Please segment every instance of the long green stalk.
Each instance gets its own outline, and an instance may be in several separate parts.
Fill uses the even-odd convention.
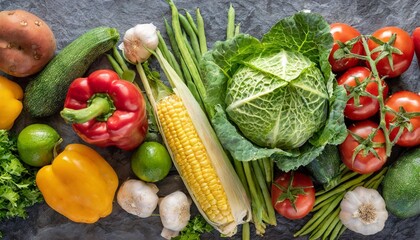
[[[177,7],[175,5],[172,0],[169,3],[171,9],[172,17],[172,26],[176,42],[178,46],[182,56],[187,66],[190,71],[191,76],[193,80],[202,99],[206,96],[206,91],[201,78],[199,71],[190,54],[185,43],[185,41],[182,32],[181,26],[179,20],[179,15]]]
[[[264,215],[263,207],[262,206],[263,204],[259,194],[253,177],[254,175],[250,166],[250,162],[242,162],[245,173],[247,177],[247,180],[251,195],[252,215],[254,224],[256,228],[257,233],[261,234],[265,232],[266,227],[263,221]]]
[[[226,33],[226,39],[230,39],[230,38],[234,37],[235,33],[235,10],[232,5],[231,3],[228,12],[228,21]]]
[[[198,28],[192,16],[189,12],[185,10],[185,14],[189,24],[196,35],[198,35]]]
[[[168,35],[169,41],[173,52],[176,59],[180,62],[182,57],[178,46],[176,41],[174,32],[172,27],[166,19],[164,19],[164,23],[167,35]]]
[[[185,79],[183,79],[182,70],[181,72],[180,66],[176,60],[174,56],[169,50],[160,32],[157,32],[158,37],[159,41],[158,46],[164,56],[180,77],[185,81]]]
[[[206,38],[204,21],[199,8],[197,8],[196,11],[197,26],[198,36],[200,47],[201,53],[202,55],[206,53],[207,51],[207,42]]]
[[[261,190],[262,195],[264,200],[264,208],[267,213],[268,217],[269,218],[265,221],[268,223],[272,225],[276,225],[276,219],[274,207],[273,208],[270,193],[267,187],[264,175],[261,169],[260,169],[258,161],[252,161],[252,167],[254,171],[254,174],[257,180],[257,182]]]
[[[183,29],[189,37],[192,49],[198,62],[200,62],[201,58],[201,52],[198,40],[197,35],[187,18],[181,14],[179,14],[179,20]]]

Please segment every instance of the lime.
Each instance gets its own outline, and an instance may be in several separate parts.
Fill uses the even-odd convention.
[[[44,124],[31,124],[26,127],[19,133],[17,141],[17,149],[21,160],[27,164],[31,166],[40,167],[45,165],[50,164],[54,157],[54,152],[56,147],[62,140],[56,130],[48,125]]]
[[[161,144],[157,142],[144,142],[133,154],[131,158],[131,167],[136,176],[140,179],[147,182],[156,182],[166,177],[170,170],[172,166],[172,162],[169,154],[166,148]]]

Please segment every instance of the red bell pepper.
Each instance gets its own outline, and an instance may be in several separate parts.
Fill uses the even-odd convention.
[[[146,112],[146,105],[145,100],[139,88],[132,83],[128,81],[120,79],[116,72],[109,70],[97,70],[92,73],[86,78],[78,78],[73,81],[68,90],[61,116],[68,122],[72,123],[72,126],[76,133],[86,142],[101,147],[115,146],[124,150],[132,150],[141,144],[144,140],[147,133],[148,124]]]

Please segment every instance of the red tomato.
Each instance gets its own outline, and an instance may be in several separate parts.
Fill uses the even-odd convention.
[[[345,117],[352,120],[363,120],[369,118],[373,116],[378,112],[379,108],[379,104],[378,99],[367,96],[360,95],[366,92],[378,97],[378,84],[373,81],[365,86],[367,87],[360,89],[356,87],[361,85],[356,83],[357,78],[360,84],[367,79],[370,79],[371,71],[367,68],[358,66],[349,69],[342,75],[337,80],[339,85],[346,85],[350,87],[353,87],[351,92],[348,92],[348,96],[350,94],[353,96],[347,102],[344,112]],[[384,98],[388,95],[388,87],[384,80],[382,82],[383,90],[383,94]],[[359,96],[359,103],[357,106],[355,103],[354,96]]]
[[[272,204],[278,213],[283,216],[291,220],[295,219],[299,219],[305,217],[312,209],[314,205],[315,199],[315,190],[312,181],[310,177],[302,173],[298,172],[288,172],[280,175],[273,183],[271,189]]]
[[[418,63],[420,66],[420,27],[417,27],[413,32],[412,37],[414,45],[415,52],[417,57]]]
[[[341,72],[349,68],[357,65],[360,59],[352,58],[345,58],[337,60],[333,56],[336,51],[340,48],[337,42],[338,41],[345,43],[352,39],[353,39],[361,35],[359,31],[354,28],[353,27],[343,23],[334,23],[330,25],[330,32],[333,36],[334,42],[332,49],[329,56],[329,61],[332,67],[332,71],[336,73]],[[349,46],[351,52],[357,54],[361,55],[363,52],[363,47],[361,41],[357,41],[353,46]]]
[[[408,69],[410,65],[414,55],[414,46],[413,41],[408,33],[402,29],[397,27],[385,27],[378,30],[371,35],[385,43],[381,46],[386,46],[390,45],[400,50],[403,53],[401,54],[392,53],[393,65],[393,70],[391,67],[387,57],[384,58],[379,61],[376,66],[380,76],[386,76],[390,78],[399,76]],[[379,46],[379,44],[374,42],[373,40],[369,39],[368,42],[369,49],[372,50]],[[392,34],[396,34],[396,38],[394,43],[389,44]],[[377,52],[372,54],[372,59],[376,59],[381,52]]]
[[[410,147],[420,145],[420,95],[413,92],[407,91],[399,91],[390,96],[386,101],[385,105],[397,112],[399,112],[400,107],[403,107],[404,111],[408,113],[417,112],[419,113],[417,117],[409,118],[409,121],[414,129],[410,132],[405,128],[402,134],[395,144],[406,147]],[[402,118],[396,117],[392,112],[387,111],[385,118],[386,123],[389,128],[390,123],[394,123]],[[391,140],[394,140],[399,130],[399,126],[391,131],[390,136]],[[402,122],[408,123],[408,121],[406,120]]]
[[[341,158],[344,164],[350,169],[361,174],[366,174],[374,172],[380,169],[385,163],[387,159],[385,147],[385,138],[384,134],[382,130],[378,130],[370,142],[366,144],[366,148],[376,152],[379,157],[378,159],[372,152],[366,152],[362,150],[357,153],[353,160],[353,156],[355,149],[362,143],[357,140],[349,133],[346,139],[339,147]],[[375,123],[369,120],[364,121],[355,123],[348,128],[348,130],[358,136],[363,140],[367,138],[373,131],[373,130],[378,128],[378,124]],[[382,144],[382,146],[376,147],[371,144]]]

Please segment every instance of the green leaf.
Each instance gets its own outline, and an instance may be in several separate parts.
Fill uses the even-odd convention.
[[[290,17],[285,18],[281,20],[272,27],[270,31],[263,36],[262,43],[269,46],[266,48],[281,49],[286,49],[299,52],[303,54],[314,62],[319,64],[321,71],[324,73],[325,79],[329,79],[331,74],[331,67],[328,60],[329,54],[332,48],[333,43],[333,39],[331,34],[329,25],[321,15],[314,13],[299,12]]]
[[[240,65],[241,61],[259,52],[261,45],[258,39],[246,34],[240,34],[231,39],[223,42],[219,41],[214,44],[213,50],[206,53],[203,57],[200,67],[203,73],[203,82],[205,86],[207,94],[203,102],[205,103],[207,110],[211,117],[214,113],[214,109],[216,105],[225,105],[224,101],[226,96],[226,86],[228,81],[236,71]]]
[[[347,136],[347,132],[343,112],[347,102],[347,95],[346,91],[343,86],[339,85],[335,85],[333,96],[330,98],[329,115],[324,128],[313,136],[313,138],[309,140],[312,145],[317,146],[323,146],[328,143],[333,145],[337,145],[343,142]]]
[[[214,128],[223,147],[229,151],[233,158],[242,161],[250,161],[259,159],[269,157],[275,153],[282,156],[289,157],[298,155],[298,152],[294,151],[286,151],[279,148],[266,148],[260,147],[254,144],[244,137],[241,134],[231,122],[227,118],[226,114],[223,109],[219,104],[215,110],[215,115],[211,120]]]

